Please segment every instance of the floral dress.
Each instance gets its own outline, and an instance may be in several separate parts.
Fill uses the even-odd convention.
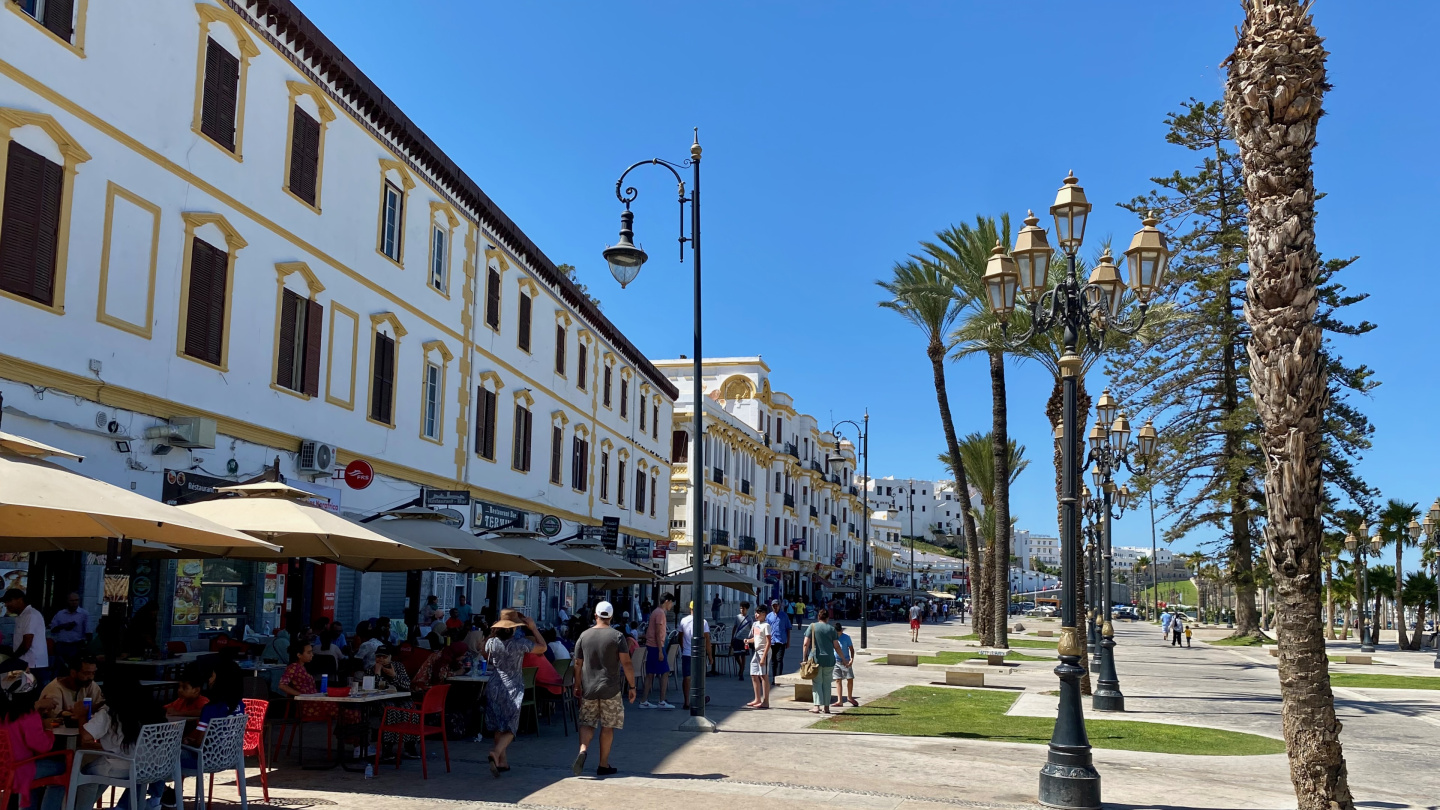
[[[313,676],[301,663],[295,662],[290,664],[281,676],[280,685],[289,687],[302,694],[314,694],[319,691]],[[301,722],[324,722],[335,717],[337,706],[332,703],[297,701],[294,703],[298,708]]]
[[[484,648],[490,671],[490,678],[486,686],[486,724],[493,733],[507,732],[517,733],[520,720],[520,709],[525,692],[522,663],[525,654],[534,648],[534,643],[530,638],[517,635],[506,641],[491,637],[487,640]]]

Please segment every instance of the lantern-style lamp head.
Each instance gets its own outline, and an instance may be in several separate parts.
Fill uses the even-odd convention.
[[[1128,508],[1133,494],[1127,484],[1119,487],[1117,494],[1117,505],[1122,511]]]
[[[1050,212],[1055,222],[1058,244],[1068,253],[1072,254],[1082,245],[1088,214],[1092,208],[1086,199],[1083,189],[1071,171],[1057,193],[1055,204],[1051,206]]]
[[[1063,422],[1059,422],[1054,429],[1053,437],[1056,442],[1058,442],[1064,438],[1064,429]]]
[[[1014,308],[1019,277],[1015,260],[1006,254],[998,239],[987,262],[987,268],[983,276],[988,302],[991,310],[1002,323],[1006,322]]]
[[[1368,521],[1362,520],[1357,533],[1359,537],[1366,538],[1370,535]]]
[[[1135,233],[1129,248],[1125,251],[1130,285],[1137,298],[1142,304],[1147,303],[1163,281],[1165,271],[1168,263],[1169,253],[1165,235],[1155,227],[1158,223],[1152,212],[1148,212],[1142,222],[1143,228]]]
[[[1383,547],[1384,541],[1382,536],[1378,532],[1370,537],[1370,547],[1371,553],[1377,556],[1379,555]]]
[[[1418,521],[1412,518],[1407,527],[1408,534],[1411,540],[1418,540],[1422,533],[1422,528]]]
[[[1429,516],[1432,521],[1440,525],[1440,499],[1437,499],[1432,505],[1429,511]]]
[[[1100,261],[1093,269],[1089,278],[1089,283],[1100,290],[1099,301],[1108,319],[1113,320],[1118,319],[1125,286],[1108,248],[1102,254]]]
[[[1092,450],[1099,452],[1103,448],[1107,440],[1106,434],[1105,430],[1098,421],[1093,427],[1089,435],[1088,440]]]
[[[1100,424],[1109,424],[1113,422],[1119,409],[1118,402],[1110,393],[1108,388],[1105,388],[1096,404],[1096,411]]]
[[[1142,461],[1153,458],[1158,440],[1158,434],[1151,419],[1147,420],[1137,434],[1139,455]]]
[[[1357,539],[1355,533],[1351,532],[1346,537],[1344,541],[1344,545],[1347,551],[1354,553],[1357,548]]]
[[[1035,300],[1048,286],[1048,272],[1050,261],[1054,251],[1048,244],[1046,231],[1038,226],[1039,219],[1030,210],[1025,220],[1025,225],[1017,235],[1015,247],[1011,255],[1016,259],[1019,275],[1019,285],[1021,290],[1029,300]]]
[[[1096,488],[1099,489],[1101,485],[1102,477],[1102,472],[1098,465],[1092,465],[1091,474],[1092,481],[1094,482]]]
[[[1131,431],[1130,424],[1125,414],[1121,411],[1114,421],[1110,429],[1110,441],[1112,449],[1118,454],[1123,456],[1127,450]]]
[[[602,253],[613,275],[623,288],[635,279],[648,256],[644,250],[633,243],[633,213],[627,208],[621,215],[621,228],[619,234],[619,241],[616,245],[607,247]]]
[[[1082,485],[1081,498],[1082,502],[1088,503],[1091,499],[1091,491],[1088,485]]]

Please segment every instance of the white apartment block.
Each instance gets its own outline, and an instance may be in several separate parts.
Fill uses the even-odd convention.
[[[364,515],[410,502],[427,489],[462,491],[472,500],[463,519],[480,525],[559,523],[561,536],[618,516],[626,540],[663,541],[669,537],[669,450],[676,386],[635,348],[471,178],[287,0],[152,0],[142,3],[5,0],[0,20],[0,375],[7,429],[86,455],[81,472],[159,499],[188,478],[230,482],[255,476],[278,459],[283,476],[326,493],[345,514]],[[245,580],[215,617],[258,624],[262,609],[257,564],[245,564]],[[765,463],[809,482],[810,503],[841,503],[844,493],[796,460]],[[557,593],[534,581],[500,598],[543,617]],[[801,430],[812,447],[822,434],[775,397],[788,442]],[[839,553],[844,534],[823,517],[807,524],[825,550]],[[389,583],[355,609],[398,614]],[[357,459],[375,474],[356,489],[336,474]],[[172,594],[174,562],[163,562],[156,595]]]
[[[1059,540],[1052,536],[1038,534],[1025,530],[1017,530],[1013,532],[1012,555],[1018,558],[1020,568],[1029,571],[1034,570],[1033,561],[1037,560],[1047,566],[1057,567],[1061,564]]]
[[[904,536],[915,536],[930,540],[936,534],[961,534],[962,503],[955,491],[953,481],[939,480],[903,479],[887,476],[869,479],[868,502],[872,510],[884,510],[899,520]],[[979,508],[979,494],[972,489],[971,496],[972,508]],[[854,480],[855,485],[865,488],[865,479],[857,476]]]
[[[785,593],[811,596],[817,589],[854,584],[858,568],[863,505],[858,488],[850,484],[856,465],[856,451],[849,441],[841,441],[811,415],[799,411],[790,395],[773,389],[770,369],[759,357],[707,358],[702,365],[704,398],[704,527],[712,564],[721,564],[771,584]],[[669,557],[669,571],[688,568],[695,535],[691,520],[689,470],[695,461],[693,435],[693,359],[656,360],[678,392],[669,458],[672,465],[670,535],[677,549]]]
[[[1114,570],[1128,572],[1133,570],[1140,557],[1153,558],[1160,568],[1168,568],[1172,566],[1176,558],[1171,550],[1164,548],[1158,548],[1153,550],[1149,547],[1113,547],[1112,552],[1112,566]]]

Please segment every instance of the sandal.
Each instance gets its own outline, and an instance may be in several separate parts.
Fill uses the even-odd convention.
[[[497,761],[493,755],[488,755],[487,757],[489,764],[489,769],[493,778],[499,778],[501,771]]]

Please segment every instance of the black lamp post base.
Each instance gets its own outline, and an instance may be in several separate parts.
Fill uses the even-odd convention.
[[[1118,685],[1108,685],[1103,680],[1097,684],[1097,688],[1092,697],[1092,710],[1106,712],[1125,712],[1124,696],[1118,689]]]
[[[1044,806],[1066,810],[1098,810],[1101,806],[1101,777],[1092,766],[1066,766],[1047,762],[1041,769],[1039,783],[1039,802]]]

